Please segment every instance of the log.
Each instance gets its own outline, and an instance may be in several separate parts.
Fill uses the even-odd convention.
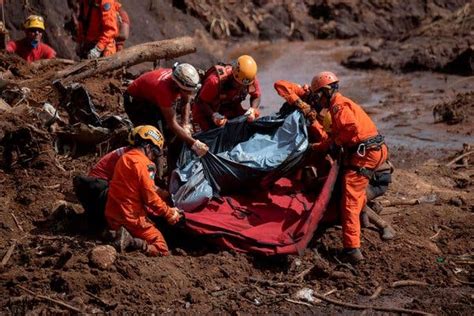
[[[160,59],[170,59],[196,52],[196,47],[193,38],[189,37],[180,37],[178,38],[146,43],[141,44],[127,48],[113,55],[96,59],[86,60],[70,66],[60,71],[51,71],[38,78],[31,79],[20,81],[10,83],[20,86],[26,86],[31,88],[49,85],[53,82],[59,80],[63,85],[99,74],[110,72],[125,67],[131,66],[145,62],[151,62]]]
[[[173,39],[147,43],[140,44],[123,50],[114,55],[93,60],[86,60],[74,66],[58,72],[53,80],[60,80],[64,85],[68,83],[80,80],[91,76],[108,72],[145,62],[151,62],[160,59],[169,59],[196,52],[196,47],[193,38],[189,37],[182,37]]]

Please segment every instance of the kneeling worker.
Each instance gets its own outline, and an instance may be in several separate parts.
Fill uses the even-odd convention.
[[[142,251],[152,256],[169,254],[168,246],[161,233],[147,216],[163,216],[170,225],[176,224],[182,217],[178,208],[168,206],[157,193],[154,181],[157,166],[153,163],[162,153],[164,139],[160,131],[153,126],[145,125],[136,132],[135,141],[132,149],[122,155],[116,165],[112,180],[109,186],[105,215],[109,228],[113,230],[127,230],[134,238],[128,238],[125,243],[136,241],[140,239],[144,240]],[[124,248],[129,245],[120,246]]]

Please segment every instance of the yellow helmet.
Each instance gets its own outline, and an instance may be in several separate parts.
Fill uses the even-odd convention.
[[[130,145],[134,145],[135,143],[135,138],[138,131],[142,126],[137,126],[130,130],[129,135],[128,133],[128,138],[127,140]]]
[[[45,29],[44,20],[42,16],[34,15],[30,15],[26,20],[24,23],[24,28],[27,29],[36,28],[45,31]]]
[[[137,142],[137,138],[143,141],[149,141],[154,145],[160,149],[160,152],[163,148],[164,142],[164,138],[162,134],[156,127],[149,125],[143,125],[136,127],[132,132],[132,134],[135,129],[136,131],[134,144],[138,143]]]
[[[244,85],[248,85],[252,84],[256,76],[257,72],[257,65],[255,61],[251,56],[247,55],[242,55],[234,61],[233,66],[232,64],[233,70],[233,75],[236,81]]]

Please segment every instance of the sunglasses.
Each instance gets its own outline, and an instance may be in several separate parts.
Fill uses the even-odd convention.
[[[42,30],[41,29],[31,28],[26,30],[28,31],[26,32],[33,33],[42,33]]]

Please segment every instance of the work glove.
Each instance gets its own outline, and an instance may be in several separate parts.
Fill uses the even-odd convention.
[[[208,151],[209,150],[208,146],[204,143],[198,140],[196,140],[192,146],[191,149],[200,157],[204,156]]]
[[[212,120],[216,126],[220,127],[224,126],[227,122],[227,118],[219,113],[218,112],[214,112],[212,116]]]
[[[188,136],[192,136],[193,129],[192,124],[184,124],[183,128],[185,132]]]
[[[259,117],[260,113],[258,109],[256,108],[251,107],[245,112],[247,113],[243,114],[248,116],[247,119],[248,122],[252,122]]]
[[[337,158],[341,154],[343,150],[341,146],[340,146],[335,143],[331,143],[329,146],[328,152],[333,158]]]
[[[310,112],[311,112],[311,108],[309,104],[308,104],[302,100],[301,99],[297,99],[293,104],[296,108],[302,112],[305,116]]]
[[[181,212],[178,208],[174,207],[170,208],[168,213],[165,217],[166,221],[171,225],[174,225],[179,222],[182,216]]]
[[[311,149],[316,152],[321,153],[328,153],[333,159],[337,159],[340,155],[342,152],[342,147],[334,143],[329,144],[324,142],[317,142],[319,143],[315,143],[311,144]]]
[[[102,53],[102,52],[96,45],[94,48],[90,50],[87,56],[88,59],[95,59],[101,57]]]

